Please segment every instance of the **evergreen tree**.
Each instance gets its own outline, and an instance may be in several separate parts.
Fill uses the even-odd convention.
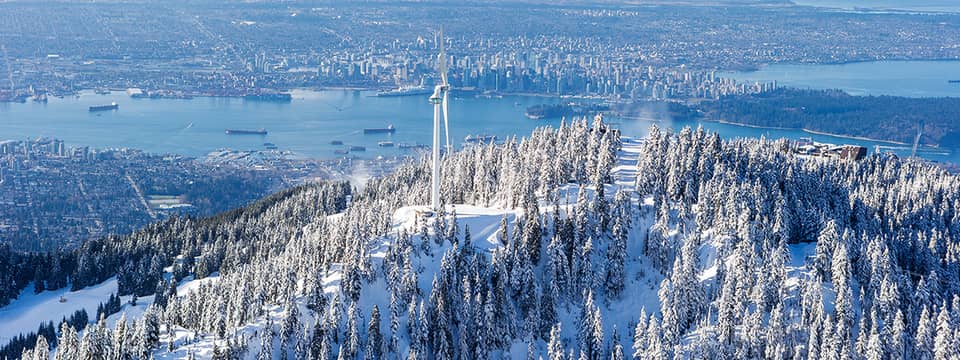
[[[341,354],[347,358],[355,358],[359,352],[359,348],[361,340],[360,338],[359,323],[360,325],[359,313],[356,302],[351,302],[348,309],[347,320],[347,328],[341,348]]]
[[[367,339],[364,354],[364,358],[370,360],[379,359],[383,359],[383,337],[380,331],[380,312],[378,306],[374,305],[367,330]]]
[[[41,335],[37,337],[36,343],[33,349],[33,360],[50,360],[50,348],[48,342],[44,336]]]
[[[557,323],[551,328],[547,350],[547,356],[548,360],[566,360],[565,356],[565,352],[564,345],[560,338],[561,328],[561,323]]]
[[[610,352],[609,350],[610,356],[610,360],[625,360],[625,357],[623,347],[620,341],[619,334],[618,336],[616,325],[614,325],[612,336],[612,344]]]
[[[912,352],[912,358],[920,360],[930,360],[934,359],[934,335],[935,327],[928,308],[923,306],[916,330],[915,340],[914,341],[914,349]]]
[[[71,360],[80,359],[76,356],[80,353],[80,344],[78,339],[76,330],[66,322],[62,322],[60,330],[59,341],[54,358],[56,360]]]
[[[951,319],[945,303],[942,307],[937,318],[936,333],[934,340],[934,351],[933,353],[934,359],[955,359],[960,357],[960,353],[957,352],[957,345],[954,340],[954,331],[951,324]]]

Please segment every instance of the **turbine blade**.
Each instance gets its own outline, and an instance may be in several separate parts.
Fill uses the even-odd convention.
[[[443,31],[442,26],[439,32],[439,48],[440,52],[438,55],[438,67],[441,77],[441,85],[448,85],[447,76],[447,63],[445,49],[445,43],[443,35]]]
[[[445,90],[443,95],[442,106],[443,113],[445,134],[446,146],[448,153],[452,150],[450,142],[449,128],[448,109],[448,96],[449,90]]]

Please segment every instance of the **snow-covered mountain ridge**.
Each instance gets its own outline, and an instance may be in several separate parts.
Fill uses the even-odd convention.
[[[161,280],[155,297],[147,296],[85,331],[58,346],[57,354],[168,358],[370,358],[452,359],[457,358],[830,358],[950,358],[958,354],[954,340],[960,313],[955,235],[960,221],[960,183],[957,178],[924,164],[877,157],[854,163],[798,158],[784,150],[784,141],[721,140],[714,134],[688,129],[672,135],[654,128],[644,141],[622,138],[601,123],[576,122],[558,129],[539,129],[526,139],[464,150],[444,157],[444,213],[424,217],[426,200],[428,167],[412,163],[354,193],[350,205],[321,207],[340,211],[303,211],[304,204],[336,197],[337,191],[309,191],[263,205],[261,210],[210,226],[208,236],[169,235],[183,245],[157,257],[181,255],[165,276],[180,279],[191,273],[201,278],[217,270],[218,278],[176,289]],[[198,225],[181,225],[177,229],[199,229]]]

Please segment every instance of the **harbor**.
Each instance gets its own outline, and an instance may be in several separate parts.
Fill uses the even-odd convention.
[[[7,120],[4,129],[4,138],[23,139],[44,136],[59,138],[76,145],[103,148],[134,148],[153,153],[169,153],[201,157],[219,149],[234,149],[240,151],[285,151],[303,158],[334,159],[344,157],[367,159],[415,156],[431,143],[431,105],[424,96],[375,97],[376,92],[343,90],[313,91],[294,90],[290,103],[280,102],[246,101],[238,98],[195,97],[191,99],[157,98],[133,99],[122,90],[103,95],[88,91],[82,92],[79,97],[51,98],[45,103],[33,101],[0,105],[0,117]],[[450,119],[450,133],[453,146],[504,141],[518,134],[528,134],[539,126],[560,126],[561,118],[530,120],[524,114],[526,108],[533,105],[570,102],[566,99],[537,96],[504,96],[500,98],[465,96],[452,98],[449,105],[451,114],[461,114]],[[849,139],[823,134],[809,134],[803,131],[743,127],[732,124],[673,120],[669,116],[652,115],[634,119],[621,119],[611,116],[605,120],[617,124],[625,136],[644,137],[651,126],[674,129],[690,126],[718,132],[723,138],[756,137],[795,139],[810,136],[817,142],[862,145],[872,154],[878,145],[885,146],[890,144],[862,139]],[[960,155],[950,149],[920,151],[918,155],[931,160],[960,163]],[[120,111],[87,112],[88,107],[115,103]],[[226,130],[264,130],[265,134],[245,135],[227,135]],[[909,155],[909,149],[882,149],[903,156]],[[364,129],[388,129],[392,123],[393,132],[366,133]],[[350,146],[362,146],[366,151],[350,151]],[[380,146],[379,142],[388,142],[394,146]],[[948,86],[941,76],[940,84]],[[269,150],[263,143],[272,143]]]

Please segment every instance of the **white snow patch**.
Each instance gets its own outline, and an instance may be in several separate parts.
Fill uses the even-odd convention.
[[[28,285],[20,294],[18,298],[0,309],[0,343],[5,344],[12,338],[24,333],[35,332],[42,323],[54,322],[56,327],[64,317],[68,318],[76,311],[82,309],[86,310],[91,321],[95,320],[97,308],[99,304],[107,301],[110,295],[117,292],[117,278],[113,277],[102,283],[72,292],[66,287],[60,290],[46,291],[37,294],[33,293],[33,284]],[[66,302],[60,302],[61,297],[65,298]]]

